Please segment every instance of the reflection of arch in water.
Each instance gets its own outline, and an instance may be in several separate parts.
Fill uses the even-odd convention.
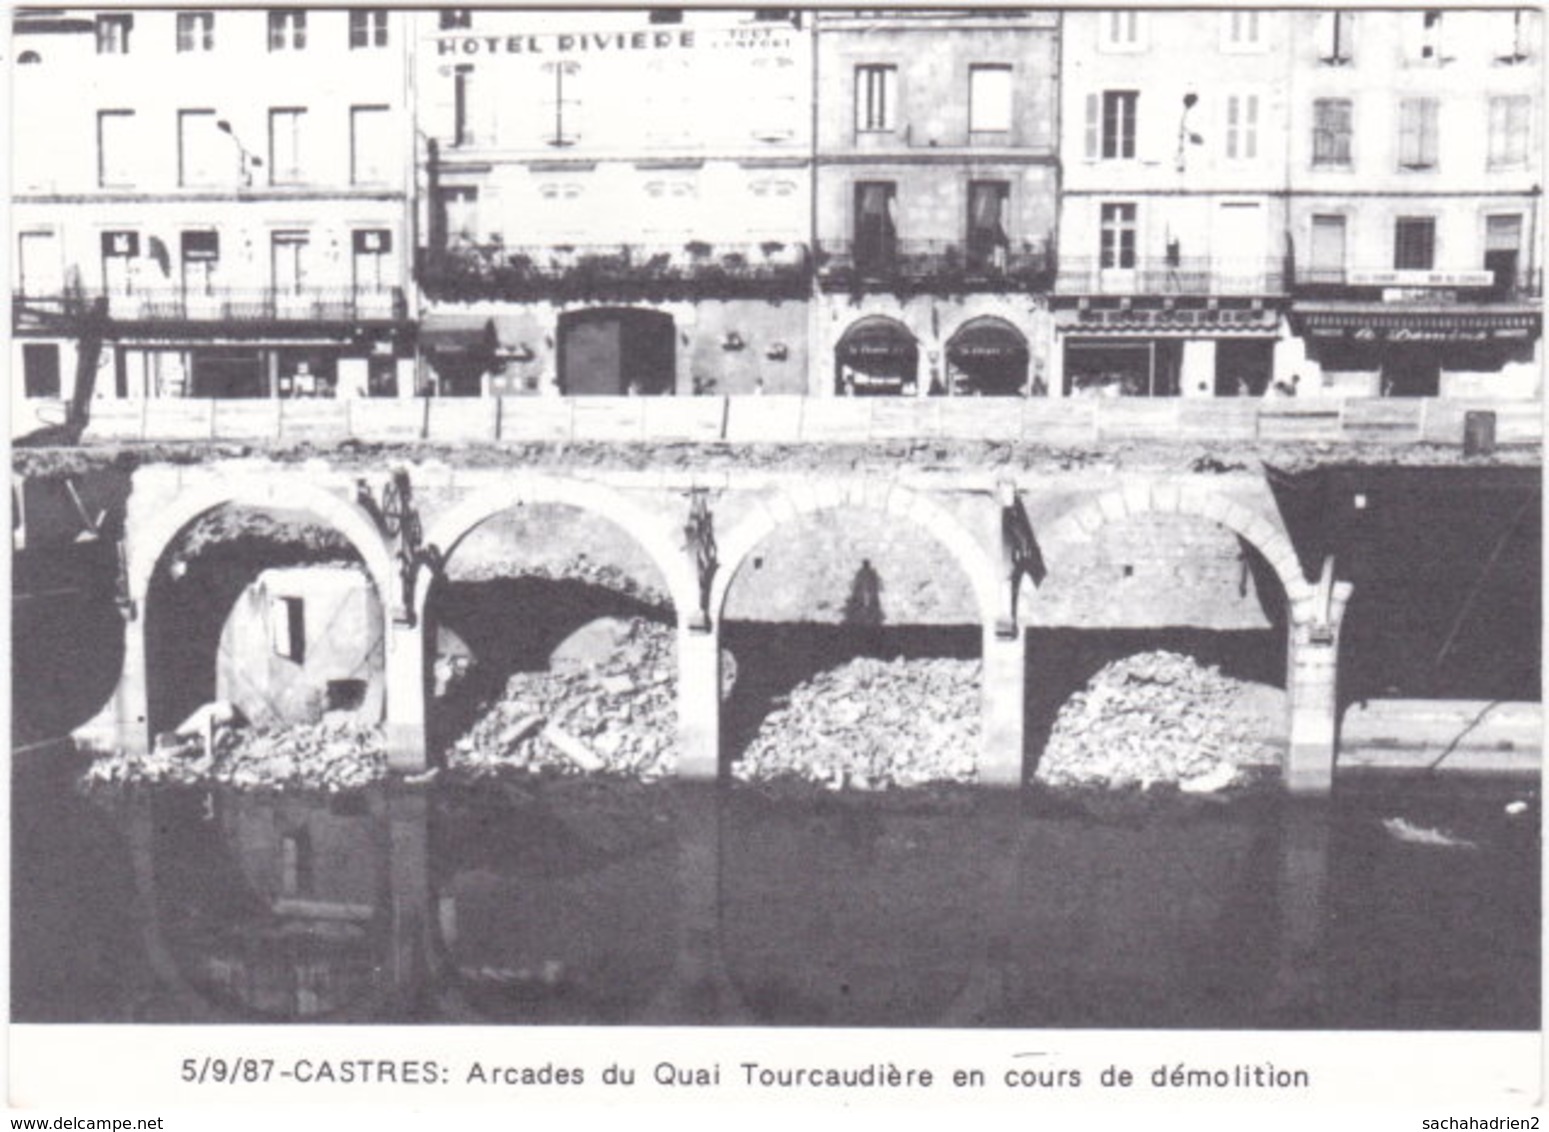
[[[872,315],[858,320],[846,329],[835,348],[835,392],[839,395],[912,395],[918,391],[919,369],[919,348],[915,337],[904,324],[886,316]]]
[[[1021,395],[1026,389],[1029,371],[1030,353],[1026,337],[1011,323],[993,316],[982,316],[964,322],[946,343],[945,354],[949,387],[953,394],[1008,396]]]
[[[658,310],[627,308],[591,308],[560,313],[558,324],[558,366],[561,390],[567,395],[671,394],[674,390],[676,375],[676,332],[673,317]]]

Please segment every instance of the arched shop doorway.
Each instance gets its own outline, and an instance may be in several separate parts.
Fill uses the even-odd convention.
[[[1178,395],[1183,341],[1178,339],[1075,338],[1065,341],[1065,395],[1106,396],[1174,396]]]
[[[918,392],[919,350],[915,338],[905,326],[891,319],[878,316],[861,320],[847,330],[835,350],[836,372],[835,392],[841,396],[914,395]]]
[[[1025,337],[1014,327],[1001,319],[987,317],[972,320],[959,329],[947,344],[948,392],[953,395],[1014,396],[1023,394],[1027,386],[1029,366],[1029,351]]]
[[[560,315],[558,356],[561,389],[565,395],[662,395],[674,392],[676,369],[676,330],[672,317],[658,311],[635,309],[603,309],[568,312]]]

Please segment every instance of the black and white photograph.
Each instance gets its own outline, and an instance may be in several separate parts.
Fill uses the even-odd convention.
[[[281,1102],[559,1104],[570,1094],[733,1105],[973,1106],[1113,1101],[1265,1106],[1435,1098],[1435,1116],[1520,1116],[1541,1103],[1544,14],[1537,8],[114,7],[8,9],[11,518],[9,972],[10,1106],[86,1117],[88,1101],[256,1109]],[[76,1040],[92,1043],[92,1070],[59,1067]]]

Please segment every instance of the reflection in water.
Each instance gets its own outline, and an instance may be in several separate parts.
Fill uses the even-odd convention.
[[[340,797],[149,789],[52,802],[62,820],[31,827],[17,845],[17,918],[48,914],[57,897],[36,881],[45,869],[68,886],[119,867],[131,894],[98,905],[107,922],[84,934],[130,939],[112,952],[127,984],[148,969],[161,997],[156,1008],[56,994],[62,965],[103,962],[37,932],[17,932],[13,980],[17,1020],[202,1020],[1077,1027],[1531,1028],[1538,1023],[1538,835],[1535,815],[1505,816],[1500,785],[1477,794],[1406,788],[1306,804],[1262,797],[1228,803],[1182,798],[1121,817],[1054,808],[1048,799],[966,791],[800,796],[743,788],[560,780],[442,789],[391,787]],[[1381,821],[1394,814],[1460,834],[1478,847],[1464,851],[1393,841]],[[85,814],[121,833],[72,840]],[[1439,920],[1458,926],[1445,934],[1421,928]]]

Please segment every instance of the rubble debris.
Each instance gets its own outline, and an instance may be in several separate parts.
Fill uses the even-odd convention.
[[[248,788],[286,788],[336,791],[360,787],[385,776],[387,769],[383,728],[334,719],[313,725],[294,725],[271,731],[226,728],[216,736],[213,752],[207,755],[202,736],[159,735],[155,750],[141,758],[120,753],[100,757],[91,764],[85,775],[87,784],[116,783],[200,784],[213,782]]]
[[[1276,734],[1276,714],[1263,687],[1234,679],[1179,653],[1160,650],[1130,656],[1108,664],[1061,707],[1035,774],[1036,780],[1054,787],[1093,785],[1148,787],[1160,783],[1176,784],[1184,793],[1214,793],[1243,780],[1239,767],[1278,763],[1278,752],[1270,737]]]
[[[767,716],[740,759],[732,767],[733,776],[745,781],[795,778],[837,789],[871,790],[936,783],[970,783],[975,781],[980,728],[979,662],[946,658],[895,659],[859,658],[818,673],[797,685]]]
[[[1389,835],[1400,842],[1448,848],[1477,849],[1477,844],[1472,841],[1449,834],[1438,829],[1419,826],[1400,816],[1384,819],[1382,824]]]

